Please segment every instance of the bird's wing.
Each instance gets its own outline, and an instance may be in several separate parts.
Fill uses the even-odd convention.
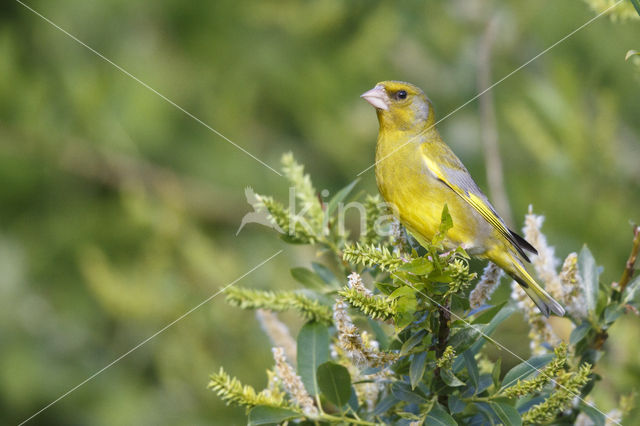
[[[425,165],[431,173],[470,205],[508,241],[509,241],[524,259],[529,260],[524,250],[537,254],[535,248],[520,236],[509,229],[477,185],[465,167],[449,147],[442,142],[427,142],[422,145],[421,154]],[[436,150],[435,155],[430,153],[426,150]]]

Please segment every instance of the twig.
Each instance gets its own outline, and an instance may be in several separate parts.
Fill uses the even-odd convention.
[[[618,283],[614,282],[612,286],[615,290],[612,295],[613,300],[619,301],[625,288],[633,276],[635,270],[634,266],[640,250],[640,226],[634,225],[634,235],[631,252],[626,264],[621,278]],[[596,349],[600,350],[608,338],[608,333],[604,330],[599,330],[596,334],[592,346]],[[625,308],[628,309],[632,305],[626,305]]]
[[[499,150],[493,95],[492,91],[488,91],[479,98],[480,120],[481,134],[483,143],[485,162],[489,192],[495,204],[496,208],[501,214],[503,218],[509,225],[513,224],[511,211],[505,189],[503,175],[503,168]],[[492,47],[495,39],[498,21],[498,16],[494,15],[488,23],[479,47],[477,84],[479,91],[483,91],[490,86],[491,70],[491,61]]]
[[[450,325],[451,315],[449,298],[443,304],[438,306],[439,320],[439,326],[437,334],[436,359],[440,359],[444,354],[447,347],[450,331]],[[438,402],[445,407],[448,406],[448,395],[442,393],[438,395]],[[442,382],[440,367],[437,367],[434,373],[437,380]]]
[[[617,285],[614,282],[614,286],[621,294],[625,288],[628,284],[633,276],[635,271],[635,263],[637,259],[640,249],[640,225],[634,225],[634,235],[631,252],[627,261],[621,278]]]

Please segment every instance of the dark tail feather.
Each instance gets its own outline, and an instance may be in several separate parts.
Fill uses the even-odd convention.
[[[522,237],[515,232],[509,229],[509,231],[514,239],[516,240],[518,246],[523,249],[528,251],[529,252],[536,255],[538,254],[537,250],[527,241]]]
[[[533,301],[545,317],[549,317],[552,312],[561,318],[566,313],[563,307],[542,289],[528,286],[523,280],[518,277],[513,277],[521,286],[524,291]]]

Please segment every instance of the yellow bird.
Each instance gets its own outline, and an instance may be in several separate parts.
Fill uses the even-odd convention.
[[[444,142],[435,128],[435,115],[430,101],[418,87],[408,83],[396,81],[384,81],[360,96],[376,108],[380,127],[377,142],[375,171],[379,190],[386,201],[395,206],[401,222],[420,244],[427,245],[438,230],[444,205],[446,203],[453,221],[453,227],[448,232],[444,244],[447,250],[462,246],[471,256],[488,259],[500,267],[519,283],[545,316],[549,316],[550,311],[559,316],[564,316],[564,309],[532,278],[523,265],[524,261],[530,262],[526,252],[537,254],[536,249],[522,237],[509,229],[477,185],[461,161]]]

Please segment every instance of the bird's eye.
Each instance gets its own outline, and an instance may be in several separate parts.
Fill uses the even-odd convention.
[[[396,93],[396,98],[400,100],[402,100],[406,99],[407,95],[407,92],[405,90],[401,90],[397,92]]]

